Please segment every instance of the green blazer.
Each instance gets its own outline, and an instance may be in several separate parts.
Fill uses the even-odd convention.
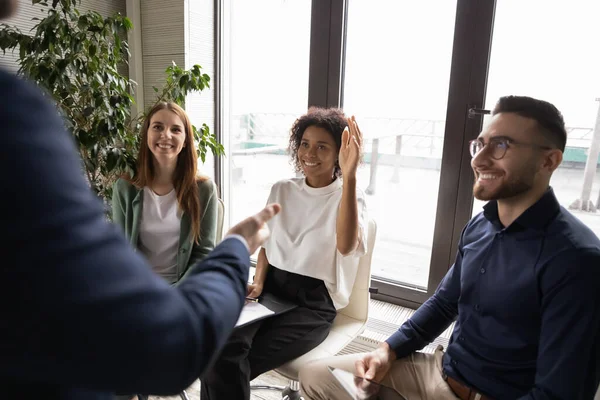
[[[198,243],[193,242],[191,227],[191,221],[188,214],[184,212],[181,217],[180,234],[177,261],[177,273],[179,282],[189,270],[190,266],[203,259],[215,247],[217,223],[218,197],[216,186],[213,181],[208,179],[198,183],[199,194],[202,215],[200,226],[200,238]],[[112,207],[113,222],[121,226],[133,247],[137,249],[143,202],[143,191],[124,179],[118,179],[113,186]]]

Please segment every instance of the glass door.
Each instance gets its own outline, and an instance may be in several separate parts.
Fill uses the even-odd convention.
[[[359,171],[359,186],[367,195],[367,204],[370,216],[375,219],[378,229],[372,265],[373,285],[378,291],[376,298],[415,307],[431,296],[453,262],[456,249],[456,240],[471,208],[471,197],[467,194],[467,202],[462,201],[461,181],[468,177],[466,151],[467,137],[479,130],[479,121],[467,120],[469,107],[480,106],[476,100],[483,97],[489,49],[489,37],[493,16],[494,3],[474,0],[434,0],[418,1],[378,0],[370,1],[348,0],[342,106],[346,113],[355,115],[365,137],[364,165]]]
[[[225,31],[225,71],[228,84],[226,96],[224,140],[226,151],[226,200],[228,221],[233,224],[261,209],[267,201],[271,186],[279,180],[295,176],[287,151],[290,129],[295,120],[307,111],[310,44],[311,1],[264,0],[258,1],[228,0],[226,4]]]
[[[600,236],[600,213],[595,210],[600,204],[600,161],[597,150],[591,155],[597,159],[588,161],[593,141],[600,141],[600,75],[600,57],[597,19],[600,14],[600,1],[584,0],[565,2],[550,2],[543,0],[522,1],[501,1],[497,3],[485,108],[491,110],[499,97],[512,94],[529,96],[552,102],[563,114],[567,128],[567,142],[562,164],[553,175],[551,184],[560,203]],[[485,203],[474,199],[472,215],[479,213]],[[490,118],[486,116],[484,123]]]
[[[353,1],[349,4],[343,105],[345,112],[350,115],[354,114],[365,137],[364,165],[359,171],[359,186],[366,192],[369,214],[378,224],[377,242],[372,267],[373,275],[384,280],[425,290],[428,285],[442,160],[455,22],[456,0],[401,1],[395,0],[378,0],[374,1]]]

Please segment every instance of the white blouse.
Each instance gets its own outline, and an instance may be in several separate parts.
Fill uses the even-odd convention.
[[[173,283],[177,281],[177,259],[180,231],[181,214],[179,210],[176,193],[174,189],[166,195],[160,196],[155,193],[148,187],[144,187],[142,213],[139,235],[138,246],[139,250],[145,255],[155,272],[169,282]]]
[[[340,309],[348,304],[356,276],[360,257],[366,253],[367,233],[367,214],[363,191],[357,189],[359,233],[359,244],[356,250],[350,254],[344,256],[337,250],[336,225],[342,194],[342,182],[339,178],[326,187],[314,188],[307,185],[304,178],[295,178],[277,182],[272,188],[268,203],[276,202],[282,204],[282,211],[267,223],[272,233],[264,246],[269,263],[282,270],[323,280],[336,308]]]

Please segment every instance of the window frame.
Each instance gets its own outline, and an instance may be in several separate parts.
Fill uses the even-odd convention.
[[[441,162],[440,179],[427,291],[414,286],[396,284],[374,276],[371,283],[373,298],[414,308],[418,307],[432,295],[454,261],[463,226],[471,219],[473,174],[470,165],[468,142],[478,136],[482,126],[481,116],[469,117],[469,108],[481,108],[485,104],[486,84],[491,52],[491,46],[496,0],[482,2],[478,0],[457,0],[457,4],[444,139],[444,149]],[[343,107],[344,68],[348,19],[348,10],[354,0],[312,0],[308,106]],[[215,0],[215,119],[215,133],[218,140],[228,149],[227,126],[227,102],[223,95],[228,92],[227,83],[227,50],[223,38],[224,29],[228,29],[227,22],[228,8],[231,0]],[[222,189],[221,197],[228,203],[229,173],[226,168],[223,156],[215,159],[215,180]],[[224,225],[230,225],[227,218]]]

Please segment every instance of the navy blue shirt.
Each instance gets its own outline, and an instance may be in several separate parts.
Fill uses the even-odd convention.
[[[455,263],[444,278],[435,292],[387,342],[400,359],[430,343],[456,319],[455,327],[443,360],[444,373],[494,398],[501,399],[593,399],[600,380],[600,241],[592,231],[559,204],[551,187],[541,199],[505,228],[499,220],[496,200],[489,202],[481,213],[472,219],[463,230]]]

